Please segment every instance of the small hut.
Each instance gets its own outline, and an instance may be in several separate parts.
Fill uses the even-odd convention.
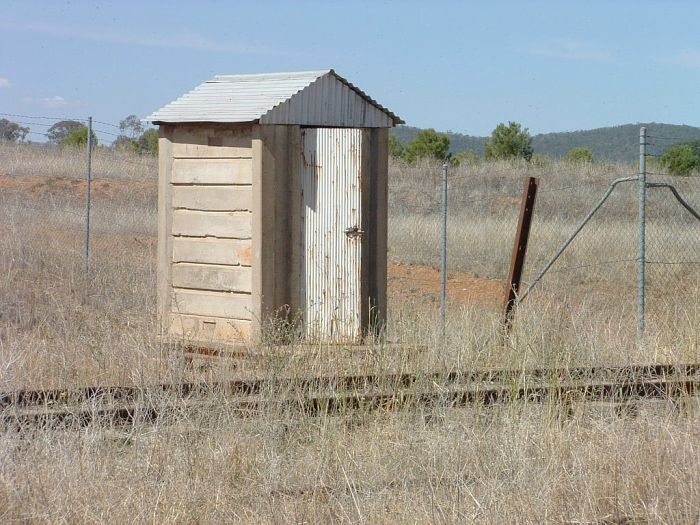
[[[158,309],[164,333],[189,340],[240,343],[255,337],[272,317],[296,322],[308,340],[355,343],[385,319],[386,301],[388,128],[404,122],[332,70],[306,72],[216,76],[146,118],[159,127]]]

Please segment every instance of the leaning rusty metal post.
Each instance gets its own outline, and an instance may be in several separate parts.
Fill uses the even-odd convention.
[[[507,330],[510,325],[512,311],[519,291],[529,236],[539,179],[534,177],[528,177],[525,182],[519,218],[505,294],[504,309],[504,322]]]

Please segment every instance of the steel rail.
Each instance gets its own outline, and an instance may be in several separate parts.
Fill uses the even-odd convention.
[[[517,400],[542,401],[549,398],[558,401],[570,397],[592,400],[667,397],[696,394],[700,388],[700,364],[667,365],[657,364],[621,367],[587,367],[521,370],[502,369],[490,370],[453,371],[448,373],[365,375],[247,379],[218,382],[167,383],[145,387],[86,387],[81,389],[25,390],[0,394],[0,420],[4,426],[57,424],[64,422],[81,425],[97,420],[116,422],[131,422],[139,419],[154,420],[178,409],[212,407],[225,403],[228,410],[241,415],[254,414],[276,405],[313,415],[322,412],[336,413],[340,410],[395,408],[409,405],[432,406],[464,406],[470,404],[491,404]]]
[[[595,379],[614,379],[618,381],[635,381],[684,376],[700,376],[700,364],[653,364],[648,365],[614,366],[593,366],[526,369],[480,369],[417,373],[413,372],[378,374],[307,376],[292,376],[272,378],[245,378],[226,381],[165,383],[137,386],[92,386],[38,390],[20,390],[0,393],[0,410],[11,406],[23,407],[102,402],[131,402],[163,395],[173,395],[181,397],[201,397],[208,394],[220,392],[229,395],[254,395],[266,391],[278,391],[284,388],[299,391],[306,391],[314,389],[355,390],[388,386],[405,388],[424,383],[448,384],[453,383],[469,384],[478,383],[513,383],[533,380],[580,381],[591,381]]]
[[[366,412],[380,410],[392,411],[414,407],[425,409],[454,408],[469,406],[487,406],[512,402],[540,403],[549,401],[561,405],[568,410],[574,402],[602,401],[626,403],[632,400],[668,399],[685,399],[700,394],[700,378],[688,379],[657,379],[641,381],[547,384],[527,386],[489,385],[472,388],[417,390],[400,389],[381,392],[353,393],[340,395],[326,394],[303,397],[291,395],[281,399],[233,399],[224,404],[228,414],[240,417],[250,417],[280,410],[297,413],[304,416],[337,415],[362,410]],[[222,408],[220,400],[203,401],[182,399],[178,402],[148,403],[101,407],[66,407],[56,410],[5,410],[0,417],[0,429],[72,428],[86,426],[95,422],[107,423],[111,425],[159,421],[168,422],[168,418],[182,417],[186,410],[196,410]]]

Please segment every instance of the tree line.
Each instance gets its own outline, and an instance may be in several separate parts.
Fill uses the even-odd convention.
[[[154,128],[145,128],[139,118],[135,115],[129,115],[119,122],[120,133],[110,146],[113,148],[143,154],[157,155],[158,150],[158,131]],[[87,145],[88,133],[87,126],[82,122],[74,120],[60,120],[47,129],[45,134],[50,144],[58,146],[67,146],[82,147]],[[0,140],[8,142],[19,143],[25,142],[27,135],[31,132],[30,128],[4,118],[0,122]],[[93,146],[97,146],[99,142],[97,135],[93,130],[92,135]]]
[[[453,164],[476,161],[480,157],[476,151],[464,151],[453,156],[449,153],[450,139],[447,134],[437,132],[430,128],[419,132],[413,141],[403,144],[392,134],[389,139],[389,147],[390,155],[395,158],[400,158],[409,163],[413,163],[420,158],[433,158],[441,160],[448,160]],[[508,122],[508,124],[499,123],[484,144],[484,160],[504,160],[521,158],[529,161],[533,158],[532,138],[528,129],[516,122]],[[571,154],[578,160],[585,156],[585,152],[578,151]]]
[[[659,138],[664,141],[660,143],[653,139],[651,143],[655,153],[664,153],[657,148],[700,140],[700,127],[652,122],[627,124],[575,131],[532,134],[533,159],[537,162],[542,154],[551,159],[563,159],[574,147],[585,147],[590,149],[597,161],[634,162],[638,157],[639,128],[644,125],[652,139]],[[470,151],[484,157],[484,146],[489,137],[468,135],[449,131],[444,131],[450,140],[450,151],[454,154],[465,151]],[[421,128],[406,126],[400,126],[391,130],[390,134],[395,136],[403,145],[415,139]]]
[[[430,128],[420,131],[414,139],[406,143],[400,142],[394,134],[389,137],[389,152],[392,157],[402,159],[411,164],[422,158],[431,158],[446,160],[453,164],[477,162],[480,158],[476,151],[463,151],[453,156],[449,153],[450,145],[450,136]],[[527,128],[516,122],[498,124],[484,144],[484,160],[494,160],[523,159],[530,162],[533,158],[532,137]],[[156,155],[158,150],[158,131],[153,128],[145,128],[139,118],[132,114],[120,121],[119,126],[120,133],[110,146],[116,149],[130,151],[140,154]],[[700,140],[696,140],[674,145],[666,149],[658,159],[658,163],[672,174],[686,176],[700,169]],[[52,125],[45,134],[51,144],[62,146],[86,146],[88,131],[84,123],[74,120],[61,120]],[[0,140],[11,142],[24,142],[31,131],[29,127],[23,126],[2,117],[0,121]],[[587,147],[574,147],[565,155],[564,161],[575,163],[591,163],[595,161],[592,151]],[[93,130],[92,138],[94,146],[99,144],[98,138]]]
[[[413,163],[422,158],[431,158],[449,162],[454,164],[479,162],[480,157],[476,151],[464,151],[453,156],[449,153],[450,137],[444,133],[438,133],[432,127],[420,131],[412,141],[401,143],[394,134],[389,137],[389,154],[396,159],[401,159],[408,163]],[[484,161],[517,159],[533,160],[534,155],[531,136],[527,128],[516,122],[499,123],[484,144]],[[671,175],[687,176],[700,169],[700,139],[675,145],[668,147],[658,159],[659,166],[667,169]],[[590,147],[574,147],[563,157],[566,162],[578,164],[590,164],[596,160]]]

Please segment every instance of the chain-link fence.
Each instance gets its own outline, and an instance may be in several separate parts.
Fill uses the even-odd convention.
[[[667,347],[682,349],[685,344],[683,334],[695,331],[700,322],[699,308],[700,286],[700,199],[700,176],[697,172],[686,176],[671,176],[663,170],[658,161],[663,151],[680,139],[651,133],[646,136],[648,160],[646,206],[646,239],[645,280],[647,315],[647,334],[658,339],[661,333],[665,336],[662,340]],[[698,346],[698,335],[694,333],[694,344]]]
[[[86,149],[57,148],[40,145],[0,143],[0,224],[4,225],[0,239],[0,332],[0,382],[8,386],[91,383],[102,377],[108,382],[134,381],[120,376],[153,371],[155,320],[155,269],[157,209],[157,160],[100,147],[93,152],[90,270],[86,276],[83,266],[86,219],[85,193]]]
[[[500,316],[525,177],[534,176],[540,178],[521,294],[577,229],[617,178],[635,178],[638,170],[636,164],[574,164],[556,161],[481,163],[450,167],[448,209],[448,304],[454,310],[459,307],[477,308]],[[584,341],[588,346],[624,347],[626,355],[643,357],[628,350],[638,349],[639,205],[639,184],[636,179],[620,183],[517,309],[515,323],[531,329],[545,325],[560,336],[562,344],[571,345]],[[648,175],[646,230],[646,331],[652,352],[675,353],[697,349],[696,323],[700,320],[697,297],[700,290],[700,221],[685,209],[668,188],[654,186],[661,181],[672,185],[693,209],[700,210],[700,176],[682,177],[653,172]],[[397,264],[438,267],[441,219],[440,168],[439,164],[409,165],[395,163],[390,173],[390,260]],[[389,283],[404,294],[421,292],[420,271],[401,271]],[[440,282],[431,276],[433,291]]]

